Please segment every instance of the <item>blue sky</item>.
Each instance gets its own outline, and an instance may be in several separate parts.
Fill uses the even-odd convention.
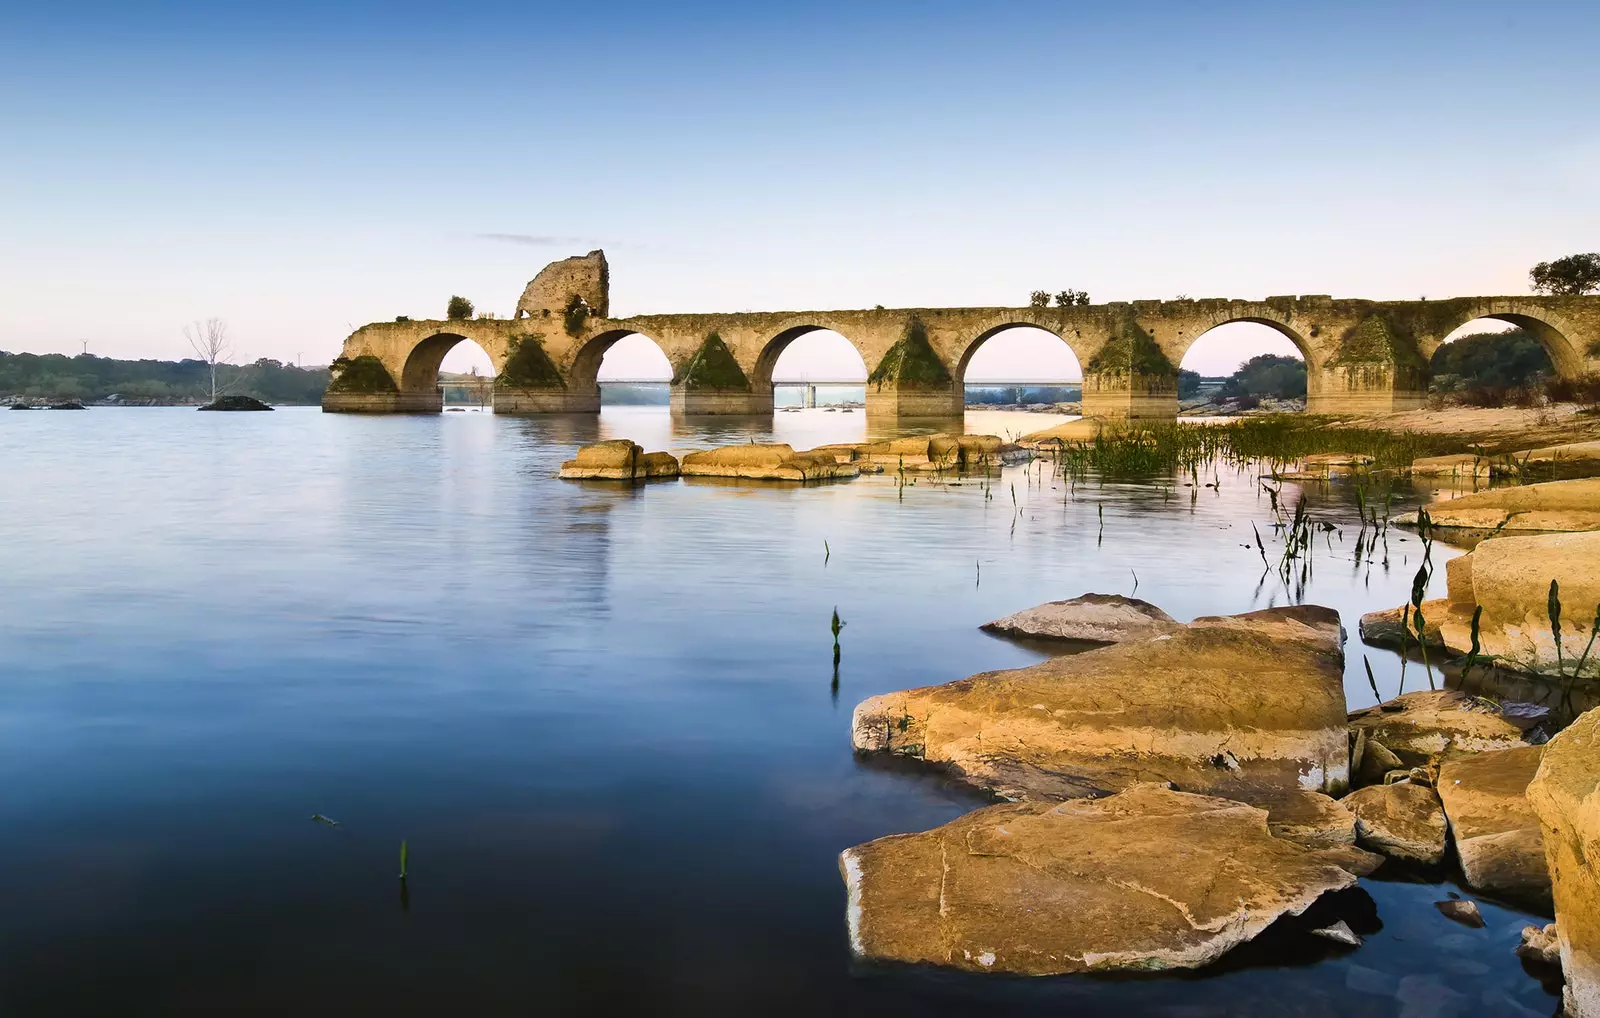
[[[1313,293],[1386,298],[1525,291],[1529,264],[1600,245],[1599,5],[1591,3],[959,3],[677,4],[46,4],[0,7],[0,349],[177,357],[185,321],[223,316],[241,355],[328,361],[354,325],[398,315],[438,315],[452,292],[506,314],[526,280],[549,260],[603,246],[611,259],[616,313],[868,306],[1019,304],[1031,289],[1086,288],[1097,300]],[[1207,358],[1219,369],[1254,349],[1247,335]]]

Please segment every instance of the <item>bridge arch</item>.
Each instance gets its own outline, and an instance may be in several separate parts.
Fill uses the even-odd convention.
[[[1487,319],[1517,326],[1539,341],[1559,377],[1571,379],[1584,375],[1586,367],[1585,352],[1573,338],[1580,333],[1577,327],[1549,309],[1534,304],[1513,299],[1472,301],[1453,321],[1449,328],[1435,335],[1419,337],[1419,347],[1424,358],[1430,362],[1441,347],[1464,328],[1474,322]]]
[[[569,389],[578,392],[597,392],[599,371],[606,354],[619,342],[631,336],[639,336],[649,341],[666,357],[666,351],[658,338],[640,330],[631,328],[613,328],[598,333],[583,343],[575,353],[567,381]]]
[[[974,358],[989,341],[1007,333],[1015,337],[1025,337],[1031,334],[1047,334],[1060,344],[1067,359],[1060,361],[1061,369],[1077,375],[1077,379],[1081,381],[1084,369],[1084,359],[1073,343],[1059,331],[1034,321],[1018,320],[1008,320],[983,329],[964,349],[957,363],[954,375],[958,385],[966,385],[968,372]],[[1050,352],[1044,356],[1054,356]]]
[[[498,343],[484,342],[463,332],[439,331],[421,340],[410,349],[400,373],[399,386],[402,392],[434,392],[437,388],[440,369],[447,354],[463,341],[472,342],[486,353],[496,374],[504,370],[504,352]]]
[[[1238,324],[1264,325],[1288,340],[1306,363],[1309,375],[1323,367],[1323,359],[1311,340],[1287,321],[1256,312],[1235,314],[1229,313],[1217,315],[1199,322],[1196,326],[1180,332],[1178,338],[1162,344],[1174,368],[1179,367],[1187,355],[1200,340],[1221,327]]]
[[[750,378],[752,389],[758,393],[771,393],[773,386],[773,375],[780,358],[797,339],[816,333],[825,332],[840,336],[847,342],[863,365],[863,384],[865,380],[865,374],[871,368],[862,352],[861,347],[842,331],[819,319],[785,326],[763,345]]]

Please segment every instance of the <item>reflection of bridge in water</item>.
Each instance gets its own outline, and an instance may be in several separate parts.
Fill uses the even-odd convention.
[[[385,322],[364,326],[348,337],[323,402],[324,410],[379,413],[436,412],[443,406],[437,378],[444,355],[463,339],[478,343],[495,367],[494,401],[496,413],[596,412],[600,404],[599,368],[605,351],[627,335],[641,334],[653,340],[671,363],[670,403],[684,414],[769,413],[773,410],[774,367],[784,348],[808,332],[835,331],[850,341],[871,371],[865,384],[867,413],[882,416],[955,416],[963,410],[967,367],[978,347],[1001,330],[1024,325],[1052,332],[1071,349],[1083,371],[1083,410],[1088,416],[1173,418],[1177,411],[1177,366],[1196,339],[1218,326],[1240,321],[1268,325],[1292,341],[1306,361],[1309,412],[1384,412],[1424,405],[1430,357],[1452,332],[1473,319],[1490,318],[1520,326],[1542,343],[1561,378],[1600,371],[1600,296],[1467,297],[1428,301],[1379,301],[1311,296],[1123,302],[1075,307],[874,309],[870,310],[647,315],[610,319],[608,263],[599,251],[548,265],[526,288],[513,319]]]

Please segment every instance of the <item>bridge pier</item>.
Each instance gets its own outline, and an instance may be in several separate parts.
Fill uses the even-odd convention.
[[[600,393],[597,385],[592,391],[576,391],[563,388],[537,387],[521,387],[497,384],[495,388],[493,410],[495,414],[518,415],[555,413],[598,413],[600,408]]]
[[[868,418],[938,418],[959,417],[963,414],[965,401],[964,386],[951,386],[934,389],[886,383],[869,382],[866,389],[865,407]]]
[[[681,385],[673,385],[670,390],[669,401],[671,412],[675,415],[770,415],[775,407],[771,391],[766,393],[732,390],[725,391],[694,389]]]
[[[1102,372],[1086,371],[1082,385],[1082,415],[1086,417],[1127,420],[1175,420],[1179,411],[1175,376],[1108,371]]]

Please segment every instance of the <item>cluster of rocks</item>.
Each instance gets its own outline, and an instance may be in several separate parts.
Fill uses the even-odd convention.
[[[1600,676],[1600,655],[1582,656],[1600,606],[1600,530],[1497,538],[1480,542],[1471,552],[1446,561],[1447,597],[1423,602],[1424,641],[1456,657],[1473,650],[1473,618],[1478,617],[1478,656],[1486,662],[1528,673],[1575,676],[1581,668],[1585,677]],[[1363,615],[1360,632],[1365,640],[1378,646],[1416,641],[1405,625],[1405,607]],[[1561,613],[1560,647],[1549,616],[1552,580],[1566,610]],[[1554,485],[1592,483],[1585,481],[1563,481]]]
[[[1586,731],[1600,736],[1600,713],[1542,746],[1529,744],[1526,720],[1454,691],[1423,691],[1348,714],[1343,693],[1343,630],[1331,609],[1304,605],[1179,623],[1152,604],[1114,595],[1090,595],[1040,606],[988,624],[996,632],[1101,645],[1032,666],[869,698],[854,709],[851,736],[857,751],[915,758],[1012,802],[979,809],[932,831],[886,837],[843,852],[851,946],[864,957],[1025,974],[1206,965],[1283,917],[1300,915],[1325,892],[1350,886],[1387,858],[1438,865],[1454,842],[1466,884],[1482,893],[1534,901],[1551,897],[1552,859],[1561,954],[1600,925],[1595,873],[1575,863],[1580,891],[1567,887],[1560,846],[1600,837],[1600,753],[1583,760],[1572,748]],[[1439,909],[1464,923],[1482,922],[1473,903],[1453,901]],[[1312,932],[1350,944],[1360,938],[1338,924]]]
[[[872,443],[827,445],[800,452],[783,443],[749,443],[687,453],[680,460],[666,452],[645,453],[636,443],[623,439],[582,446],[573,460],[563,462],[559,476],[570,479],[601,479],[634,481],[679,477],[707,477],[806,482],[844,479],[888,470],[965,472],[990,469],[1027,459],[1029,453],[994,436],[937,434]]]

